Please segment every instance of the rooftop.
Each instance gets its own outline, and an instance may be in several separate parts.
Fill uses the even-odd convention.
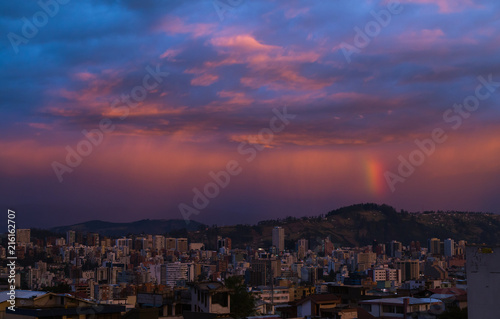
[[[18,299],[28,299],[36,297],[47,294],[47,292],[42,291],[22,290],[15,290],[15,298]],[[5,291],[1,291],[0,294],[0,302],[2,302],[6,301],[10,299],[10,295],[8,295],[9,291]]]
[[[298,305],[310,300],[314,303],[318,304],[325,303],[329,303],[334,302],[338,303],[342,300],[337,295],[331,294],[313,294],[315,295],[310,295],[298,301],[297,304]]]
[[[438,299],[429,298],[425,298],[403,297],[399,297],[397,298],[386,298],[378,299],[366,300],[359,302],[362,304],[384,304],[399,305],[403,305],[405,299],[408,299],[408,304],[411,305],[429,304],[432,303],[441,303],[442,301]]]

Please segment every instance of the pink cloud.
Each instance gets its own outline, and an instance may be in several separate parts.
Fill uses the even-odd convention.
[[[191,34],[195,38],[207,35],[212,34],[216,28],[216,23],[193,23],[189,24],[180,18],[175,16],[167,15],[161,23],[154,28],[155,30],[165,32],[169,34]]]
[[[426,4],[437,5],[440,13],[450,13],[459,12],[469,8],[478,8],[481,6],[470,0],[400,0],[401,3],[407,3]]]
[[[241,77],[240,81],[243,85],[255,88],[265,86],[274,90],[287,90],[291,89],[304,90],[314,90],[323,88],[330,85],[334,82],[334,78],[324,79],[317,79],[306,77],[300,75],[301,64],[317,62],[322,55],[314,51],[305,51],[295,48],[285,48],[278,46],[265,44],[257,40],[254,36],[248,34],[214,38],[210,42],[224,59],[216,61],[209,61],[205,63],[203,67],[205,71],[226,65],[244,64],[249,68],[250,74]]]
[[[227,91],[223,90],[223,91],[218,92],[218,96],[222,97],[223,98],[229,98],[228,103],[239,104],[249,104],[255,101],[251,98],[247,97],[245,93],[241,92]]]
[[[191,80],[191,85],[200,86],[208,86],[214,83],[218,80],[219,77],[216,75],[205,73],[196,77]]]
[[[127,117],[133,118],[134,117],[148,116],[173,115],[178,115],[183,113],[187,108],[185,107],[173,107],[165,105],[158,105],[151,103],[143,103],[140,107],[128,109],[129,113]],[[102,117],[114,118],[118,118],[123,116],[123,112],[119,110],[109,107],[101,112]]]
[[[249,35],[236,35],[238,36],[221,37],[215,38],[210,41],[214,46],[219,47],[224,47],[237,48],[242,49],[247,51],[260,50],[270,50],[277,49],[281,48],[277,46],[267,45],[263,44],[259,42],[253,37]]]
[[[165,52],[160,55],[160,58],[164,59],[165,58],[170,61],[174,62],[177,60],[173,58],[183,51],[179,49],[167,49]]]
[[[94,74],[87,72],[79,72],[81,73],[77,73],[73,76],[77,79],[83,81],[87,81],[92,80],[96,78],[95,74]]]
[[[46,130],[52,130],[53,128],[52,126],[45,123],[28,123],[29,126],[34,128]]]

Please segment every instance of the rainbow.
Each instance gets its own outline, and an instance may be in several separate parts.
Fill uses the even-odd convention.
[[[366,182],[367,188],[370,193],[374,195],[379,196],[383,194],[386,188],[384,177],[384,172],[383,165],[378,160],[371,158],[365,158],[364,163],[366,178]]]

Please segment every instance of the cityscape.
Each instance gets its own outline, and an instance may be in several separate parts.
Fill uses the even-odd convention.
[[[266,228],[236,224],[236,228],[252,229],[262,232],[257,246],[245,241],[245,236],[225,237],[226,227],[199,225],[197,230],[175,229],[169,234],[144,233],[119,236],[108,236],[95,232],[81,231],[82,224],[64,227],[65,234],[54,232],[62,229],[18,229],[10,236],[4,236],[0,252],[1,260],[9,260],[9,256],[15,255],[14,272],[10,271],[10,263],[0,269],[0,292],[2,318],[25,316],[43,318],[57,316],[65,317],[160,318],[448,318],[465,318],[479,315],[496,307],[495,303],[488,304],[491,284],[496,280],[499,258],[494,246],[470,243],[462,238],[432,238],[402,242],[395,239],[385,242],[374,239],[367,245],[349,246],[334,241],[333,236],[291,239],[303,234],[291,234],[295,219],[269,220],[258,223]],[[353,217],[356,213],[388,219],[407,214],[420,220],[422,213],[397,212],[385,205],[361,204],[335,210],[324,216],[298,219],[306,223],[338,220],[343,213]],[[450,218],[469,220],[471,228],[475,219],[495,218],[500,228],[500,219],[483,214],[454,212]],[[107,232],[114,231],[113,224],[106,223]],[[143,226],[161,221],[142,221]],[[97,220],[86,224],[98,227]],[[434,216],[445,213],[426,213]],[[121,224],[122,231],[130,231]],[[398,227],[405,227],[404,223],[398,223]]]
[[[494,0],[23,0],[0,2],[0,319],[374,319],[500,319],[500,1]]]

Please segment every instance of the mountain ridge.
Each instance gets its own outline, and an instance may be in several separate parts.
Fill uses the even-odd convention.
[[[102,235],[111,236],[124,236],[130,234],[138,235],[142,233],[147,234],[157,235],[185,230],[188,231],[194,231],[205,225],[195,221],[190,221],[189,225],[183,219],[142,219],[131,222],[112,222],[100,220],[92,220],[65,226],[59,226],[50,228],[49,230],[58,233],[64,233],[70,230],[98,233]]]
[[[62,233],[70,229],[85,232],[95,232],[109,236],[124,236],[130,234],[171,234],[189,237],[192,242],[204,242],[209,250],[216,246],[217,236],[230,237],[234,247],[244,247],[248,246],[268,248],[271,244],[272,228],[278,226],[285,228],[287,248],[292,249],[296,241],[301,238],[307,238],[313,246],[328,236],[332,242],[341,245],[357,246],[371,244],[374,239],[381,243],[397,240],[406,245],[413,241],[418,241],[425,247],[429,238],[437,237],[441,239],[450,238],[457,240],[465,240],[471,243],[495,245],[500,243],[500,215],[477,212],[443,211],[410,212],[403,210],[397,210],[393,207],[385,204],[363,203],[342,207],[314,217],[289,217],[260,221],[254,225],[242,224],[223,226],[208,226],[192,220],[188,225],[182,219],[162,220],[144,219],[129,223],[117,223],[95,220],[68,226],[52,227],[51,231]]]
[[[490,213],[451,211],[438,211],[410,212],[403,210],[397,210],[391,206],[383,204],[366,203],[352,205],[339,208],[322,215],[311,217],[288,217],[277,219],[260,221],[255,225],[238,225],[218,227],[205,231],[205,235],[193,234],[193,240],[202,240],[214,243],[216,236],[226,236],[231,238],[234,246],[244,246],[249,245],[266,248],[271,247],[272,228],[279,225],[285,229],[285,246],[289,249],[293,249],[297,240],[303,238],[308,239],[312,246],[320,243],[324,238],[329,237],[332,242],[338,245],[355,246],[370,245],[374,239],[381,243],[386,243],[392,240],[400,241],[406,246],[412,241],[419,241],[423,247],[427,246],[427,240],[434,237],[442,239],[449,238],[456,240],[465,240],[471,243],[495,245],[500,243],[500,215]]]

